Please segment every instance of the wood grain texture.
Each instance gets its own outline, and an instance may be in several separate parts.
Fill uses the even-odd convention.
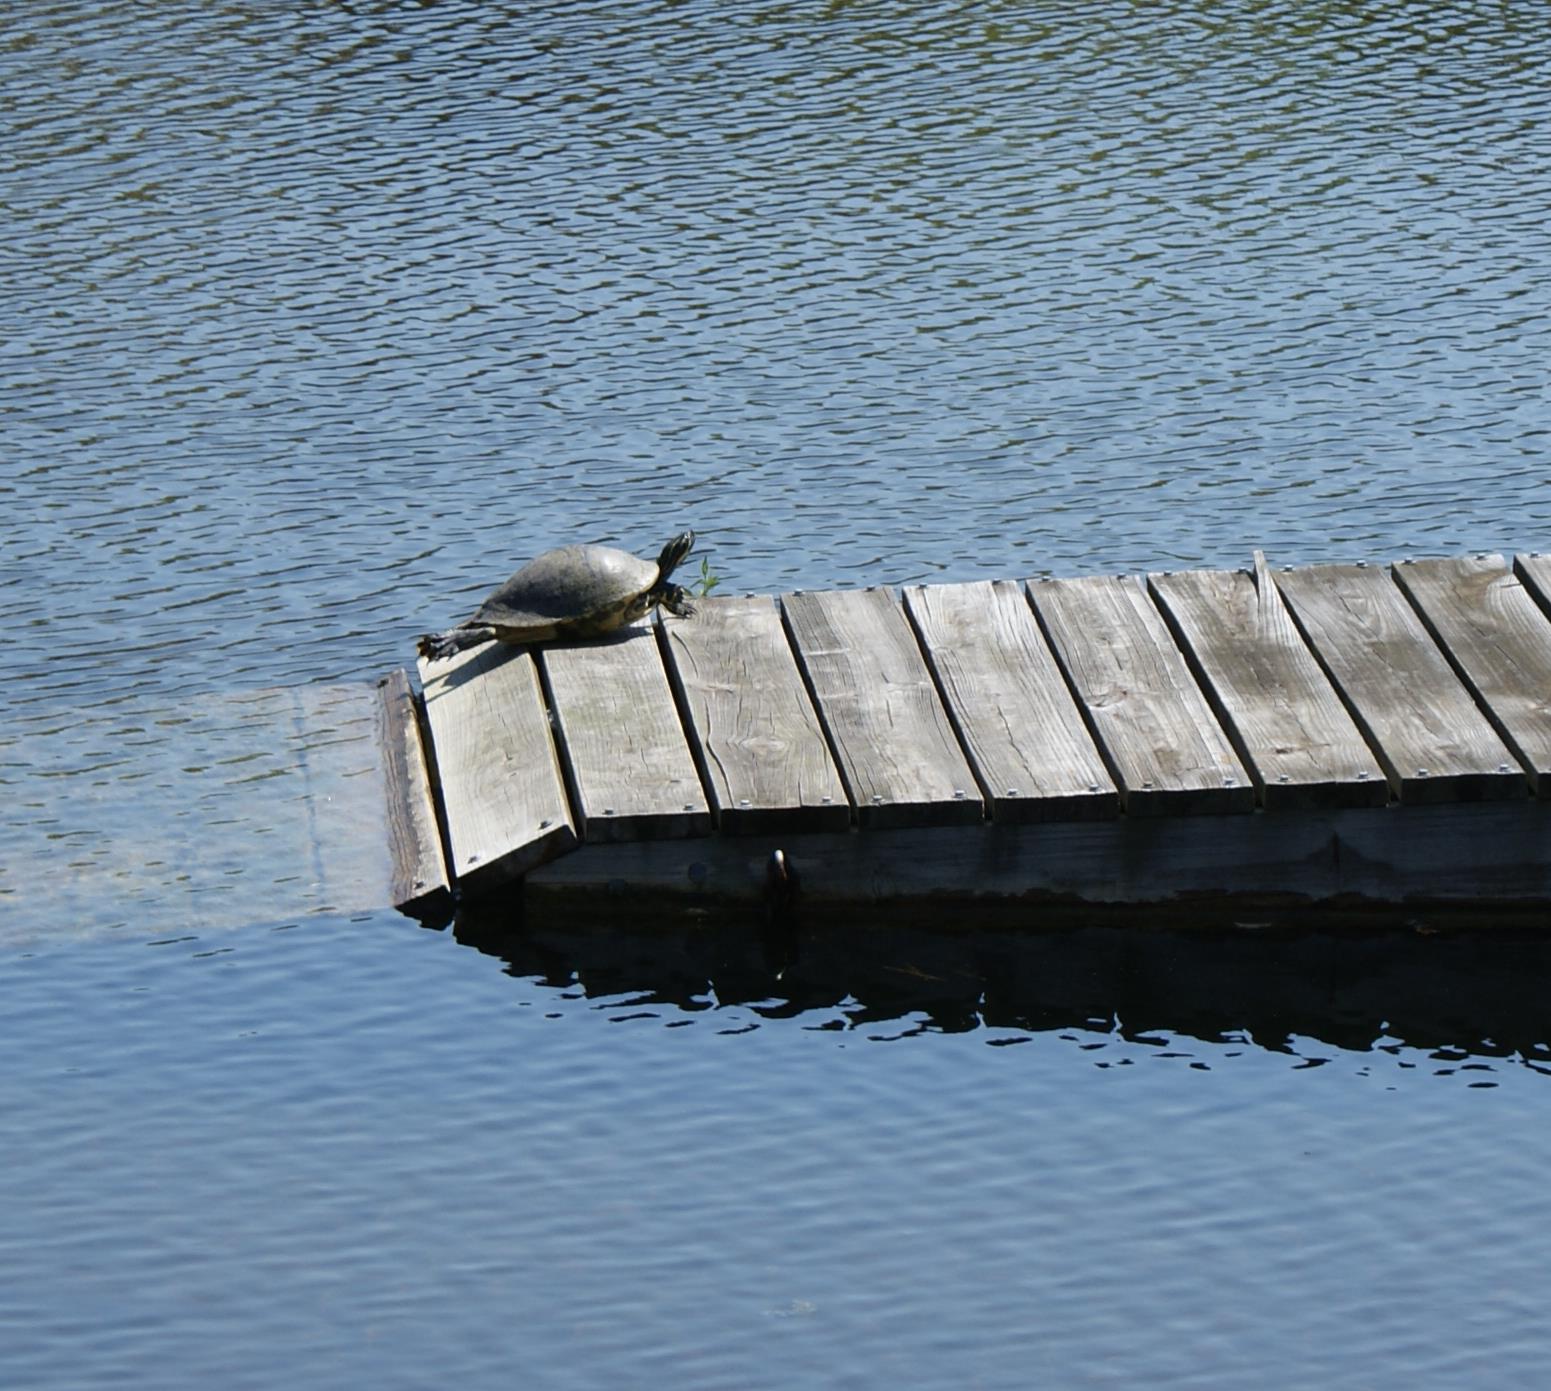
[[[1254,779],[1261,803],[1270,811],[1295,807],[1384,805],[1390,794],[1385,774],[1287,612],[1274,583],[1257,556],[1257,571],[1193,571],[1151,575],[1148,584],[1199,673],[1203,687]]]
[[[886,589],[791,594],[781,601],[789,631],[862,827],[979,822],[984,814],[977,783],[963,755],[910,626],[896,598]]]
[[[1551,554],[1537,553],[1521,553],[1515,556],[1514,571],[1531,595],[1545,612],[1551,613]]]
[[[1245,812],[1254,810],[1255,792],[1251,779],[1193,677],[1164,620],[1140,582],[1128,576],[1029,581],[1029,595],[1072,684],[1086,708],[1131,816]]]
[[[1275,578],[1297,621],[1381,762],[1395,794],[1404,803],[1459,801],[1521,797],[1529,791],[1523,772],[1451,667],[1386,569],[1352,565],[1322,565],[1277,573]]]
[[[578,827],[585,842],[703,836],[712,830],[711,816],[649,620],[641,620],[610,637],[543,648],[540,658],[555,717],[558,743],[575,802]]]
[[[387,819],[392,866],[390,892],[395,908],[415,917],[445,917],[452,905],[451,887],[412,688],[407,671],[399,667],[379,681],[379,734],[387,798]]]
[[[670,677],[689,720],[688,734],[721,832],[728,834],[789,830],[844,830],[851,821],[850,805],[789,643],[778,605],[772,595],[699,599],[692,618],[660,624]]]
[[[1540,797],[1551,795],[1551,622],[1502,555],[1408,561],[1394,568],[1394,577],[1410,599],[1432,636],[1455,666],[1530,779]]]
[[[446,661],[421,660],[419,665],[426,712],[438,771],[453,869],[462,891],[481,893],[573,848],[577,838],[556,755],[534,659],[530,652],[491,642],[461,653]]]
[[[1119,813],[1119,794],[1036,621],[1020,585],[1005,581],[909,587],[903,592],[906,608],[996,821],[1103,818]]]

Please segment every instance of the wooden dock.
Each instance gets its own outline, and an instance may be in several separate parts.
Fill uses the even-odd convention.
[[[402,671],[383,682],[398,905],[409,912],[513,890],[550,900],[588,893],[757,899],[777,848],[795,870],[804,902],[1003,901],[1074,904],[1551,904],[1551,557],[1495,555],[1271,570],[1260,556],[1251,570],[965,583],[700,600],[692,617],[653,616],[610,638],[526,649],[490,644],[419,666],[421,695]]]

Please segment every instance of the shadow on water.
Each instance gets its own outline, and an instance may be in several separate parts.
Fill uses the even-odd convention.
[[[1463,918],[1353,925],[1328,916],[1258,924],[1150,919],[1136,909],[1031,928],[959,918],[930,928],[877,916],[772,927],[756,914],[690,914],[649,920],[622,912],[537,922],[489,909],[460,915],[453,932],[459,942],[505,961],[508,974],[602,998],[630,995],[636,1003],[703,1011],[711,1000],[775,1020],[843,1006],[850,1027],[912,1018],[920,1031],[1110,1029],[1131,1040],[1162,1033],[1216,1042],[1246,1035],[1262,1048],[1291,1052],[1290,1039],[1315,1039],[1343,1049],[1366,1050],[1380,1041],[1491,1056],[1550,1057],[1551,1009],[1542,983],[1551,971],[1551,938],[1543,914],[1488,922]]]

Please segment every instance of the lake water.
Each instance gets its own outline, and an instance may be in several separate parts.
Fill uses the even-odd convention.
[[[807,924],[802,956],[778,978],[750,922],[473,922],[428,934],[386,909],[371,683],[532,553],[563,538],[618,542],[648,554],[686,524],[728,590],[1240,564],[1259,546],[1278,563],[1546,547],[1551,511],[1551,47],[1539,5],[731,3],[157,4],[35,0],[0,18],[0,508],[0,605],[11,657],[0,695],[0,1140],[11,1197],[0,1220],[0,1381],[20,1388],[506,1385],[1402,1387],[1533,1384],[1551,1352],[1537,1235],[1547,1220],[1550,947],[1522,934],[1167,932],[1149,921],[1053,926]]]

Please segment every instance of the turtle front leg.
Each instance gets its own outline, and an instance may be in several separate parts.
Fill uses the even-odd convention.
[[[687,617],[693,614],[694,608],[689,599],[689,593],[684,587],[674,584],[663,585],[658,601],[665,610],[678,617]]]

